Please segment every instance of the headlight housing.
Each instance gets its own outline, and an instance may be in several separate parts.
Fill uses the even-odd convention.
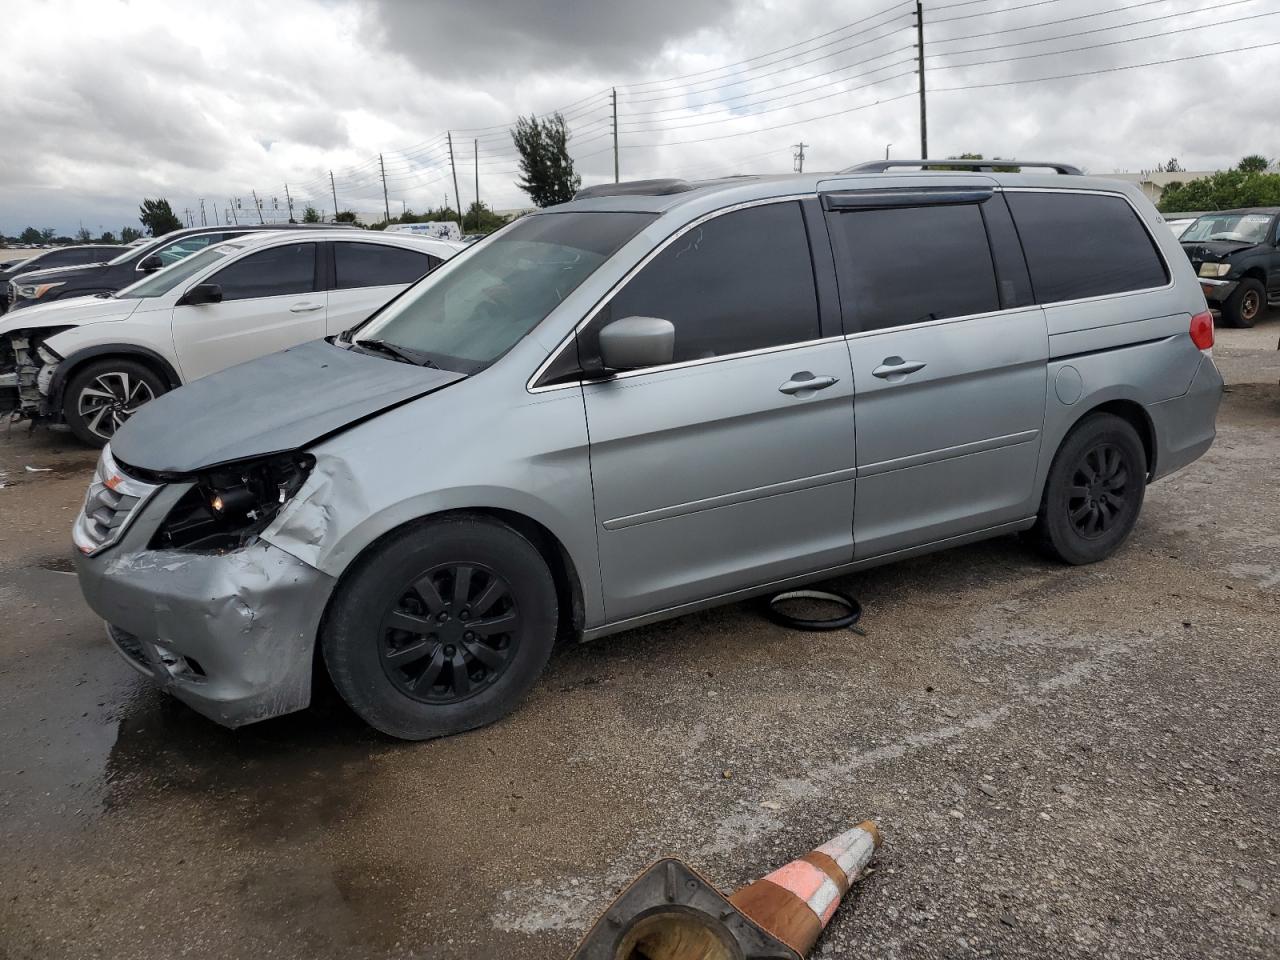
[[[219,552],[237,549],[246,544],[269,525],[279,511],[300,489],[316,462],[310,454],[293,452],[225,466],[198,475],[193,486],[179,499],[155,533],[151,543],[152,549],[178,549]]]
[[[26,299],[38,299],[43,297],[47,293],[52,290],[65,285],[65,281],[61,282],[28,284],[20,284],[15,286],[19,297]]]
[[[1227,263],[1204,262],[1200,265],[1199,272],[1199,277],[1216,278],[1220,278],[1227,275],[1231,269],[1231,264]]]

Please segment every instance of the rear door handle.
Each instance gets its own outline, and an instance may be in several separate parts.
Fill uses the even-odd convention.
[[[305,313],[312,312],[323,309],[323,304],[298,303],[290,307],[290,313]]]
[[[875,377],[892,381],[902,378],[909,374],[917,372],[925,368],[927,364],[921,361],[907,361],[900,357],[894,356],[885,359],[882,364],[874,369],[872,373]]]
[[[829,376],[816,376],[806,370],[792,375],[791,379],[779,386],[778,390],[784,394],[795,395],[821,390],[831,386],[838,382],[838,378]]]

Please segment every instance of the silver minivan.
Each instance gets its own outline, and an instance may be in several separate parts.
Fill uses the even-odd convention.
[[[243,364],[185,386],[145,406],[105,448],[74,532],[82,591],[128,662],[200,712],[231,727],[306,707],[320,666],[355,712],[381,732],[415,740],[488,724],[510,711],[537,681],[557,639],[590,640],[664,618],[984,538],[1024,532],[1068,564],[1094,563],[1114,553],[1135,526],[1147,484],[1187,465],[1211,446],[1223,383],[1212,359],[1213,322],[1190,264],[1152,206],[1133,185],[1082,176],[1064,164],[1022,164],[1022,173],[925,169],[879,162],[829,174],[610,184],[583,190],[573,202],[524,217],[458,255],[351,331]]]

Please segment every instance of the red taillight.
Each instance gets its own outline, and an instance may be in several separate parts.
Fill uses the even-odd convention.
[[[1212,312],[1206,311],[1192,317],[1190,325],[1190,337],[1199,350],[1211,350],[1214,344],[1214,326]]]

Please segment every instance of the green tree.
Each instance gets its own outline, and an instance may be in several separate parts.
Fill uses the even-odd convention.
[[[92,239],[92,235],[90,231],[82,226],[78,231],[76,235],[76,240],[81,243],[89,243]]]
[[[100,237],[98,242],[106,244],[112,244],[116,243],[114,234],[110,231],[104,231]]]
[[[1180,172],[1185,172],[1185,168],[1180,164],[1176,157],[1171,159],[1166,163],[1158,164],[1156,168],[1156,172],[1167,172],[1171,173]]]
[[[1265,156],[1258,154],[1253,154],[1243,157],[1237,166],[1238,171],[1248,173],[1258,173],[1265,172],[1269,165],[1269,161]]]
[[[56,230],[51,227],[46,227],[40,231],[40,240],[44,243],[50,243],[56,238]]]
[[[39,230],[33,227],[29,226],[22,231],[19,237],[20,242],[26,244],[33,244],[41,242],[41,234]]]
[[[1280,206],[1280,174],[1234,170],[1227,170],[1180,184],[1171,184],[1164,190],[1158,206],[1162,212],[1211,211],[1253,206]]]
[[[488,205],[480,201],[474,201],[467,210],[463,220],[465,232],[474,233],[488,234],[506,224],[507,218],[494,212]]]
[[[320,215],[318,210],[314,206],[308,205],[305,208],[302,222],[307,223],[320,223]]]
[[[581,177],[577,175],[567,149],[570,133],[563,116],[557,112],[541,120],[534,116],[518,118],[516,127],[510,131],[516,148],[520,155],[521,180],[516,185],[529,195],[535,206],[544,207],[569,201],[581,185]]]
[[[963,153],[959,155],[950,157],[947,159],[980,161],[986,159],[984,155],[980,153]],[[1013,173],[1020,172],[1020,168],[1016,166],[1002,165],[993,165],[992,169],[994,172]],[[970,168],[962,167],[954,167],[945,165],[941,165],[933,169],[950,170],[964,170]],[[995,162],[1001,158],[993,158]]]
[[[121,243],[128,244],[142,237],[142,232],[136,228],[129,226],[124,226],[121,231]]]
[[[167,199],[160,198],[155,200],[144,199],[140,208],[140,221],[152,237],[158,237],[182,227],[182,223],[173,212]]]
[[[346,210],[335,213],[334,222],[341,223],[358,223],[358,218],[356,212],[349,210]]]

